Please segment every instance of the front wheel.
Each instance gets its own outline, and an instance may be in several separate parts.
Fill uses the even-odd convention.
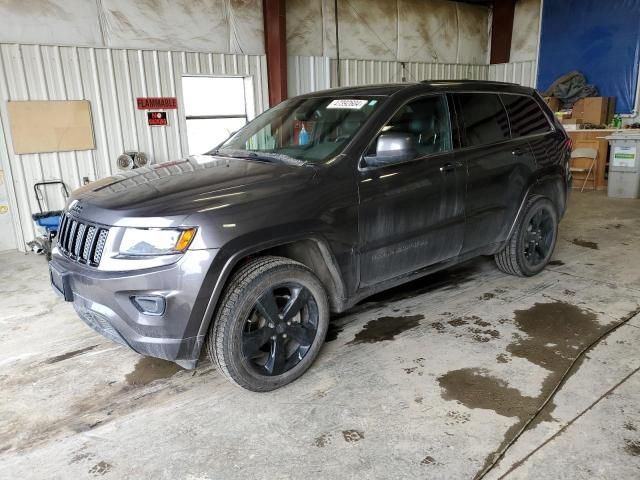
[[[304,373],[314,361],[324,343],[329,321],[329,307],[326,293],[319,279],[305,265],[282,257],[261,257],[247,263],[231,279],[223,297],[207,342],[207,350],[211,359],[222,373],[233,383],[252,391],[270,391],[292,382]]]
[[[506,246],[495,255],[495,261],[500,270],[506,273],[519,276],[532,276],[543,270],[552,256],[557,239],[558,229],[558,217],[555,207],[549,199],[538,195],[533,195],[528,200],[523,212]]]

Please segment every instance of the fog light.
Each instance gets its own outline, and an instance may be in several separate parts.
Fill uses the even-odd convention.
[[[131,296],[131,301],[133,304],[141,313],[149,315],[161,315],[165,312],[166,304],[165,298],[160,296]]]

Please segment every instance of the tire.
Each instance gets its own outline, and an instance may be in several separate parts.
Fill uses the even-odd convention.
[[[327,295],[321,282],[311,270],[304,265],[286,258],[269,256],[253,259],[243,266],[232,276],[223,295],[207,340],[207,351],[211,360],[231,382],[243,388],[258,392],[271,391],[294,381],[309,368],[317,356],[325,340],[330,316]]]
[[[558,232],[558,214],[553,204],[548,198],[538,195],[532,195],[527,201],[523,213],[519,219],[512,234],[504,248],[494,256],[497,265],[500,270],[511,275],[526,277],[535,275],[542,271],[550,259],[556,244]],[[540,227],[536,229],[536,224]]]

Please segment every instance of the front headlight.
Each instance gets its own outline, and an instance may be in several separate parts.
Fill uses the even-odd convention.
[[[127,228],[120,243],[119,254],[124,255],[139,256],[172,254],[185,252],[195,236],[196,228],[176,229],[150,229]]]

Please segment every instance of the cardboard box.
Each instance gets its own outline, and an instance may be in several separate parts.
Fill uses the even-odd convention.
[[[544,102],[548,105],[552,112],[558,112],[560,109],[560,102],[558,98],[554,97],[544,97]]]
[[[615,111],[615,97],[587,97],[578,100],[573,107],[572,114],[572,118],[581,119],[584,123],[588,123],[596,125],[608,125],[612,121]]]

